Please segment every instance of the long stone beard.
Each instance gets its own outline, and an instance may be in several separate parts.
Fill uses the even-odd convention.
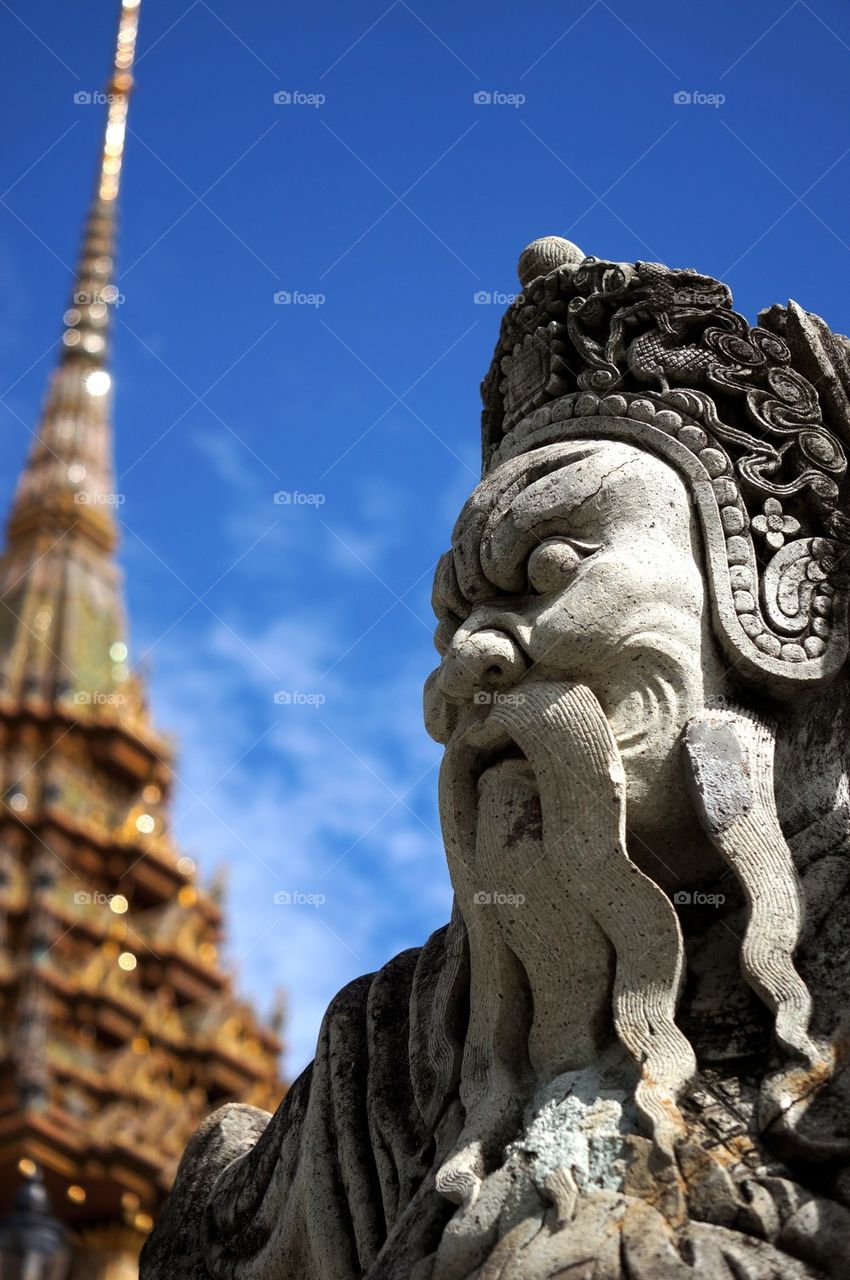
[[[612,1027],[635,1068],[634,1100],[642,1126],[668,1158],[684,1127],[675,1099],[697,1066],[690,1046],[673,1021],[683,970],[683,943],[675,912],[665,893],[630,860],[625,844],[625,778],[617,747],[602,707],[587,687],[563,682],[529,682],[495,704],[474,742],[460,742],[448,750],[441,775],[441,812],[452,877],[468,932],[471,970],[470,1015],[459,1089],[467,1120],[459,1142],[437,1177],[439,1190],[458,1203],[471,1204],[534,1087],[597,1059],[607,1027]],[[523,758],[502,760],[476,780],[482,749],[497,752],[512,743]]]

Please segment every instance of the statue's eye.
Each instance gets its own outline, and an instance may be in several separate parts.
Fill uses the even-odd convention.
[[[550,538],[542,542],[531,554],[528,561],[528,579],[531,590],[536,593],[543,594],[557,591],[565,585],[581,564],[586,555],[592,553],[597,547],[560,538]]]

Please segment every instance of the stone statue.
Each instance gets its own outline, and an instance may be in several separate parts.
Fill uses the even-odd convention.
[[[212,1116],[189,1144],[168,1206],[143,1255],[142,1280],[547,1280],[781,1280],[850,1276],[850,832],[846,745],[850,731],[847,605],[850,528],[845,455],[850,442],[850,342],[793,303],[764,311],[756,328],[733,310],[726,286],[689,270],[601,261],[552,236],[531,245],[520,258],[522,294],[507,312],[483,394],[483,471],[437,570],[434,593],[440,666],[426,682],[426,727],[446,747],[440,781],[441,821],[456,903],[451,922],[424,945],[345,988],[326,1013],[315,1057],[274,1116],[234,1105]]]

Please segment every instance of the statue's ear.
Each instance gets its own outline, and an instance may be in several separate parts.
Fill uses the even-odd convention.
[[[787,1155],[810,1160],[847,1159],[850,1143],[823,1114],[834,1116],[838,1099],[835,1045],[818,1040],[809,1030],[813,1004],[808,987],[793,963],[803,926],[802,891],[792,855],[779,821],[774,788],[775,722],[757,712],[730,704],[723,708],[707,709],[687,723],[682,739],[685,778],[699,821],[711,842],[744,889],[748,903],[746,931],[740,954],[743,978],[774,1014],[776,1042],[790,1059],[762,1081],[759,1103],[759,1125],[774,1147]]]
[[[802,373],[815,388],[821,405],[825,425],[846,444],[850,447],[850,340],[843,335],[834,333],[822,318],[813,313],[805,311],[791,299],[786,306],[776,305],[758,315],[760,325],[784,339],[790,349],[792,365]]]

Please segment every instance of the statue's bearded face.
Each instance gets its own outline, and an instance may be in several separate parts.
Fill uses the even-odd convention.
[[[461,514],[453,536],[453,549],[438,568],[434,597],[442,662],[426,687],[426,720],[431,734],[448,747],[444,770],[475,771],[477,781],[503,757],[517,757],[516,745],[486,727],[494,711],[521,697],[531,684],[573,682],[588,686],[604,709],[625,766],[630,829],[645,843],[652,872],[667,883],[695,871],[680,844],[690,811],[679,772],[678,740],[685,722],[723,689],[723,670],[709,629],[707,596],[698,537],[685,484],[672,468],[652,454],[614,440],[574,441],[537,450],[505,464],[478,486]],[[673,830],[677,844],[675,876],[667,865]]]

